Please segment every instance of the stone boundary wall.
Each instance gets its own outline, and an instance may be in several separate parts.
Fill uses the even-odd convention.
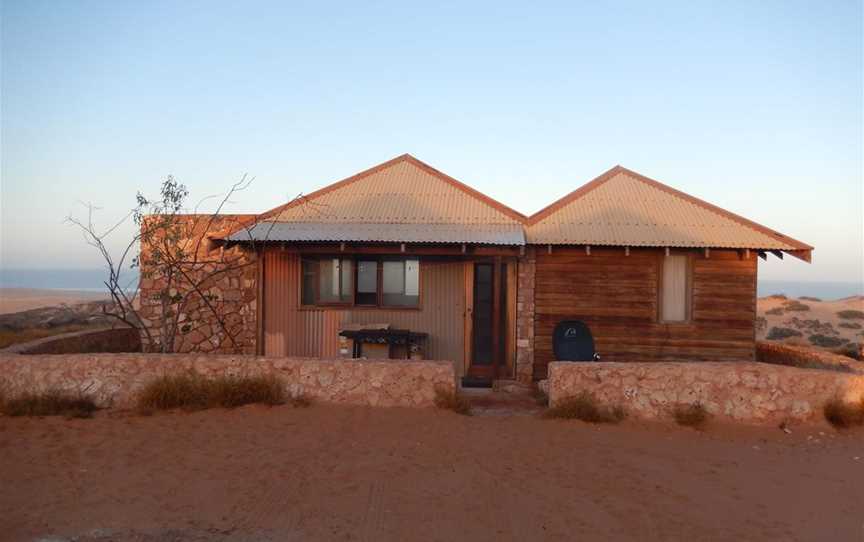
[[[817,364],[832,366],[840,366],[864,374],[864,363],[842,355],[811,348],[768,341],[756,341],[756,357],[759,362],[799,367]]]
[[[141,351],[141,341],[139,332],[135,329],[126,327],[122,328],[105,328],[60,334],[10,346],[0,351],[0,353],[27,354],[61,354],[84,353],[125,353]]]
[[[670,419],[672,408],[677,404],[701,403],[710,413],[718,418],[747,423],[778,423],[784,420],[804,421],[821,418],[823,404],[834,396],[850,402],[864,400],[864,375],[852,374],[829,370],[804,369],[753,362],[718,362],[682,363],[666,362],[638,363],[614,362],[586,363],[551,362],[548,385],[550,405],[555,406],[565,399],[585,391],[591,391],[601,404],[623,406],[631,417],[647,419]]]
[[[9,393],[50,389],[59,389],[72,392],[83,391],[93,396],[99,406],[125,408],[134,406],[136,395],[148,382],[161,375],[177,374],[192,370],[207,376],[271,374],[283,380],[290,396],[304,395],[316,401],[361,405],[426,407],[434,404],[435,388],[453,392],[457,390],[454,362],[441,361],[379,360],[374,361],[303,358],[277,358],[242,356],[170,354],[89,354],[53,355],[14,355],[0,354],[0,385]]]

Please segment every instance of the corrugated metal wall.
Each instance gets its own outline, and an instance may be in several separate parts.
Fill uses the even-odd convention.
[[[394,327],[429,333],[426,348],[426,358],[456,361],[459,368],[463,366],[464,330],[464,264],[458,261],[442,262],[421,261],[422,308],[417,310],[355,309],[348,310],[324,308],[300,309],[299,304],[300,258],[298,254],[275,250],[264,253],[264,315],[263,326],[265,355],[274,356],[289,356],[332,357],[338,356],[338,330],[348,323],[388,323]]]

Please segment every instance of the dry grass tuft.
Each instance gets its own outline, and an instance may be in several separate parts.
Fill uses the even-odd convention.
[[[839,318],[843,319],[857,319],[864,320],[864,311],[857,310],[853,310],[843,310],[836,313]]]
[[[824,405],[823,412],[825,419],[836,428],[845,429],[855,426],[864,425],[864,396],[858,403],[850,402],[846,402],[837,397],[830,400]]]
[[[811,307],[807,305],[796,300],[791,300],[784,303],[784,307],[785,311],[789,312],[794,311],[809,311]]]
[[[8,416],[64,416],[68,418],[90,418],[98,408],[92,398],[84,394],[73,394],[54,389],[40,392],[27,392],[14,396],[0,398],[0,412]]]
[[[231,408],[254,403],[276,405],[285,403],[285,393],[283,383],[275,376],[222,376],[210,379],[193,371],[185,374],[161,376],[147,384],[138,395],[138,406],[140,411],[166,410],[179,408],[194,410],[217,407]]]
[[[543,415],[548,418],[577,419],[592,423],[618,423],[626,418],[626,411],[622,406],[618,405],[610,407],[601,406],[590,392],[584,391],[578,395],[563,400],[557,405],[548,409]]]
[[[471,403],[466,397],[462,396],[457,393],[440,388],[436,388],[435,392],[434,403],[437,408],[449,410],[462,415],[472,415]]]
[[[701,429],[708,420],[709,414],[704,406],[700,403],[695,403],[691,404],[679,404],[674,407],[673,412],[673,416],[675,420],[679,425]]]

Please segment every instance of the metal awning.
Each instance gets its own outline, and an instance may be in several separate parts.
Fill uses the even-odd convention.
[[[341,223],[309,222],[260,222],[232,233],[226,240],[232,242],[390,242],[417,243],[463,243],[520,246],[525,246],[525,236],[522,226],[518,224],[491,225],[487,224],[416,224],[394,223]]]

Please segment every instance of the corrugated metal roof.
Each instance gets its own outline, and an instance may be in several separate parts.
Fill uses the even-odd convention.
[[[813,248],[782,235],[620,167],[616,167],[605,175],[557,202],[529,219],[526,234],[528,244],[577,244],[631,246],[748,248],[756,249],[797,250]]]
[[[524,216],[409,156],[405,155],[311,194],[307,197],[264,214],[266,218],[285,222],[441,224],[481,224],[490,225],[519,224],[524,220]]]
[[[244,241],[343,242],[353,242],[366,241],[370,242],[441,243],[467,243],[520,246],[525,244],[524,229],[518,224],[485,225],[481,224],[413,224],[391,223],[340,223],[318,222],[286,222],[266,221],[236,232],[229,236],[230,241]]]

